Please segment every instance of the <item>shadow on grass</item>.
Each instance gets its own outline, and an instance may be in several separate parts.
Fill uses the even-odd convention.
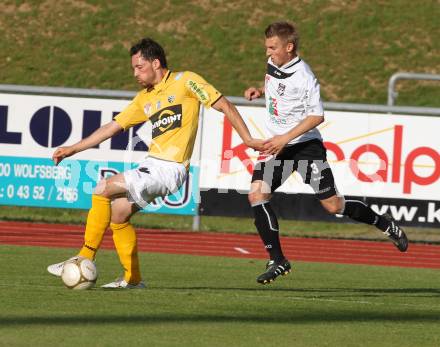
[[[385,322],[404,323],[438,323],[439,317],[438,312],[428,312],[424,311],[414,312],[385,312],[384,307],[381,311],[377,310],[372,312],[360,312],[356,309],[346,310],[318,310],[298,311],[292,310],[274,313],[269,312],[253,313],[239,312],[228,314],[205,314],[192,313],[188,314],[156,313],[151,313],[127,315],[89,315],[57,316],[43,315],[31,317],[0,317],[0,323],[1,327],[8,327],[46,325],[60,326],[67,325],[84,325],[88,324],[95,325],[117,324],[144,325],[154,325],[192,323],[240,323],[261,324],[261,325],[286,323],[293,324],[312,324],[345,323],[381,323]]]
[[[430,297],[440,297],[440,288],[279,288],[268,285],[264,286],[259,286],[255,288],[217,287],[202,286],[196,287],[169,287],[159,288],[162,290],[174,290],[209,291],[237,291],[254,293],[261,292],[287,293],[294,294],[312,294],[316,293],[325,294],[330,294],[325,297],[331,298],[331,294],[338,296],[336,297],[347,296],[353,297],[353,295],[359,294],[359,299],[366,296],[371,297],[382,296],[386,295],[405,296]]]

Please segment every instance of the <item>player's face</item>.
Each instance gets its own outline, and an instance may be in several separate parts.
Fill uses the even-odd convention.
[[[134,76],[139,84],[146,88],[152,86],[156,76],[155,71],[153,67],[153,63],[146,59],[142,57],[140,52],[136,53],[138,54],[133,55],[131,60]]]
[[[282,40],[277,36],[273,36],[275,37],[266,38],[265,43],[266,51],[266,55],[271,58],[272,62],[277,66],[280,67],[284,65],[288,62],[293,58],[293,44]]]

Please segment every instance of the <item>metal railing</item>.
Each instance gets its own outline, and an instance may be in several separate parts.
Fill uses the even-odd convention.
[[[324,109],[327,110],[339,111],[360,112],[383,113],[390,113],[406,115],[440,116],[440,108],[430,107],[395,106],[391,106],[374,104],[339,103],[335,102],[324,102]],[[260,99],[249,101],[241,97],[227,97],[231,102],[237,105],[246,106],[265,106],[265,99]]]
[[[133,98],[136,94],[136,92],[132,91],[110,90],[100,89],[71,88],[69,87],[61,87],[39,86],[20,85],[4,84],[0,84],[0,92],[13,93],[35,94],[44,95],[59,95],[81,97],[93,97],[116,98]]]
[[[413,73],[401,72],[392,75],[388,83],[388,95],[387,106],[393,106],[398,94],[395,90],[395,86],[398,80],[404,79],[415,80],[423,80],[440,81],[440,75],[438,74]]]

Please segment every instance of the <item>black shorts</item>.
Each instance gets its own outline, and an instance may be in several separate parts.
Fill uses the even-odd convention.
[[[272,193],[285,182],[294,171],[297,171],[301,176],[304,182],[312,187],[318,199],[323,200],[337,194],[333,175],[330,167],[327,161],[325,148],[322,141],[316,139],[300,143],[285,147],[277,156],[265,161],[258,162],[255,167],[252,178],[252,182],[259,180],[266,182],[271,188]]]

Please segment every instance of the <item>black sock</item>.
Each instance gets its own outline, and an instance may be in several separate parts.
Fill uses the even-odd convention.
[[[361,201],[351,200],[346,200],[344,209],[343,214],[349,217],[354,220],[367,224],[371,225],[375,225],[376,227],[384,232],[386,231],[390,223],[383,217],[374,212],[373,210]]]
[[[271,260],[273,260],[278,263],[283,261],[285,258],[282,252],[279,237],[279,229],[278,222],[276,216],[271,207],[269,202],[265,202],[259,205],[251,207],[253,208],[255,219],[255,225],[269,255]]]

